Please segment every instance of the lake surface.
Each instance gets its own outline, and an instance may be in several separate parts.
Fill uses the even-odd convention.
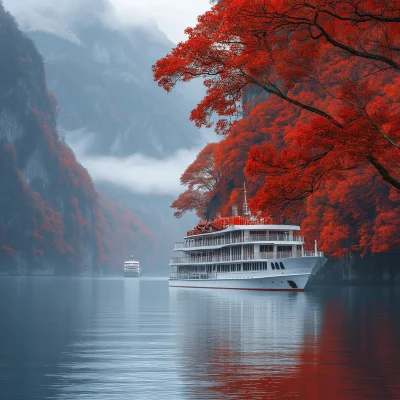
[[[400,399],[400,292],[389,288],[321,288],[302,293],[254,292],[222,290],[169,288],[167,279],[108,279],[37,277],[2,277],[0,283],[0,400],[30,399],[162,400],[167,399],[306,399],[312,400]]]

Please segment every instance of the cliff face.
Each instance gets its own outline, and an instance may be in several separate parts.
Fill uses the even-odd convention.
[[[137,154],[156,159],[170,157],[179,149],[193,147],[200,134],[188,120],[189,113],[196,101],[178,90],[168,95],[154,83],[151,68],[154,62],[169,51],[173,44],[156,27],[130,26],[122,29],[113,22],[110,7],[107,1],[96,2],[84,0],[72,16],[66,13],[53,14],[41,9],[34,15],[16,15],[21,27],[34,41],[45,61],[47,79],[50,90],[56,95],[59,103],[59,124],[67,143],[74,145],[84,136],[90,139],[85,151],[87,157],[107,156],[117,160]],[[173,245],[173,240],[179,238],[194,222],[175,221],[170,206],[174,197],[168,194],[142,193],[106,182],[97,181],[95,186],[139,216],[153,232],[158,244],[158,263],[162,272],[167,274],[167,261]],[[144,250],[139,253],[140,260],[146,260],[148,255]],[[133,170],[128,172],[133,175],[137,172]]]
[[[101,220],[114,207],[103,200],[99,200],[87,171],[77,162],[73,153],[59,136],[56,127],[56,100],[47,89],[42,59],[31,40],[20,31],[11,15],[5,11],[0,3],[0,107],[0,271],[23,273],[38,271],[65,273],[91,272],[107,266],[107,261],[116,248],[127,244],[110,241],[112,227],[103,225]],[[131,239],[136,234],[132,231],[141,229],[140,224],[126,218],[122,225],[130,232],[126,235]],[[116,265],[123,260],[112,260]]]
[[[196,130],[188,120],[190,109],[190,99],[186,98],[184,92],[167,95],[153,80],[151,68],[154,62],[168,52],[174,46],[156,26],[123,26],[114,14],[112,5],[105,0],[94,2],[90,0],[83,0],[78,9],[71,16],[66,12],[55,15],[44,9],[40,9],[37,14],[28,17],[24,15],[16,16],[22,28],[34,41],[45,62],[48,85],[59,101],[60,109],[59,122],[68,137],[68,132],[78,129],[84,129],[96,136],[90,147],[91,154],[125,156],[138,152],[147,156],[160,157],[172,154],[176,149],[193,145],[196,135]],[[64,25],[62,30],[50,29],[53,25]]]

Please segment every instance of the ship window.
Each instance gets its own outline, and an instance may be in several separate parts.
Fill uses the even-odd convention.
[[[275,264],[273,261],[271,264],[272,269],[275,270]]]
[[[285,267],[283,263],[282,262],[278,263],[280,264],[281,269],[285,269]]]
[[[294,281],[290,280],[288,281],[287,281],[291,288],[295,289],[299,287],[297,285]]]
[[[263,253],[269,252],[273,252],[273,245],[260,245],[260,252]]]
[[[275,264],[276,269],[280,269],[279,265],[280,264],[276,263]]]

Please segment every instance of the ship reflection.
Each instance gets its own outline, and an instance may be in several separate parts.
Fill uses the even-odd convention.
[[[194,291],[179,289],[170,293],[170,297],[179,311],[185,326],[184,351],[190,365],[190,379],[198,382],[197,398],[234,399],[298,399],[317,400],[400,399],[399,367],[400,353],[400,329],[398,319],[393,319],[390,304],[380,308],[377,299],[360,298],[349,291],[349,296],[325,296],[314,293],[290,293],[264,294],[228,291]],[[382,302],[391,301],[383,297]]]

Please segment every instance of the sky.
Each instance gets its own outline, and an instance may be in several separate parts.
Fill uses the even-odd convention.
[[[197,16],[203,13],[211,7],[209,0],[145,0],[141,1],[133,0],[111,0],[118,11],[126,15],[134,14],[138,10],[157,23],[158,27],[175,43],[185,39],[184,31],[186,27],[195,26],[197,21]]]
[[[185,39],[184,31],[187,27],[196,25],[197,17],[211,7],[210,0],[109,0],[114,6],[119,20],[127,24],[145,24],[156,23],[161,31],[165,33],[172,42],[177,43]],[[87,8],[88,3],[94,10],[101,0],[3,0],[5,7],[19,20],[24,19],[28,20],[33,18],[37,20],[44,9],[49,16],[49,9],[53,21],[57,21],[62,24],[65,20],[65,16],[73,16],[76,11],[83,6]],[[55,18],[57,14],[63,17],[61,21]],[[50,24],[49,20],[43,21],[43,24]]]

